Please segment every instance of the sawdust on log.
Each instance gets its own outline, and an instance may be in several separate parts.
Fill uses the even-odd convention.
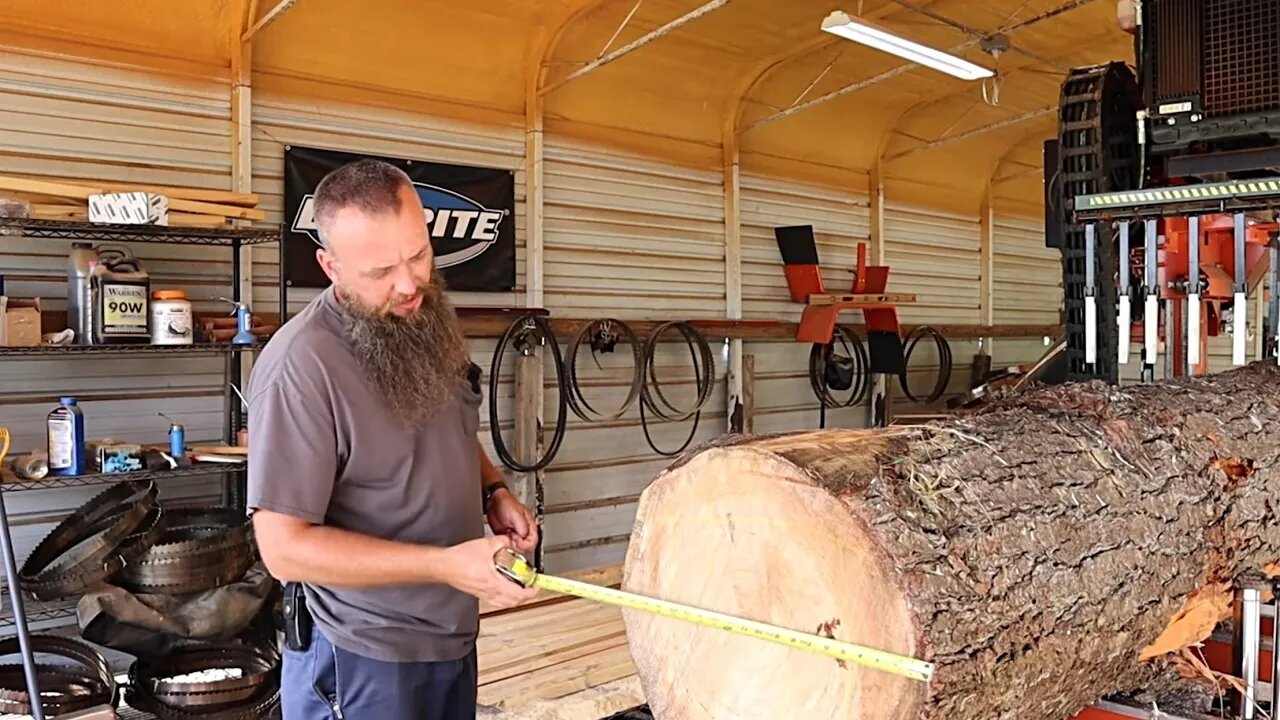
[[[1162,634],[1152,643],[1141,650],[1140,659],[1144,661],[1164,655],[1179,653],[1185,649],[1198,645],[1210,636],[1218,623],[1231,616],[1232,594],[1230,583],[1215,583],[1204,587],[1188,596],[1183,607],[1173,618]]]

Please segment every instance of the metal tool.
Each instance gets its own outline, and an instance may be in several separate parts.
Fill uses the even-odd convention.
[[[1233,664],[1236,677],[1242,678],[1245,687],[1244,692],[1239,698],[1236,710],[1239,720],[1255,720],[1257,709],[1257,689],[1261,633],[1260,602],[1261,590],[1256,586],[1246,585],[1240,589],[1235,601],[1234,612]]]
[[[170,427],[168,432],[169,442],[169,453],[175,462],[181,463],[185,455],[185,431],[184,426],[170,418],[162,412],[157,412],[157,415],[170,422]]]
[[[5,565],[6,584],[12,608],[20,652],[23,658],[22,666],[29,698],[41,698],[34,656],[33,642],[28,628],[24,603],[20,587],[18,570],[2,489],[0,489],[0,547]],[[0,464],[10,449],[10,434],[7,428],[0,427]],[[46,720],[42,702],[32,703],[30,710],[33,720]]]
[[[1273,718],[1280,712],[1280,652],[1276,652],[1280,647],[1280,583],[1272,583],[1273,598],[1272,647],[1271,659],[1272,663],[1271,674],[1271,714]]]
[[[495,553],[494,564],[499,573],[525,587],[532,587],[703,625],[861,664],[894,674],[922,681],[931,681],[934,668],[932,663],[817,635],[793,630],[686,605],[574,580],[539,573],[516,551],[506,548]],[[510,564],[501,561],[505,556]]]
[[[252,312],[246,303],[229,299],[221,296],[219,299],[231,304],[235,308],[233,312],[237,319],[237,331],[231,342],[235,344],[255,344],[258,340],[251,330],[252,324]]]
[[[1270,299],[1268,311],[1268,334],[1272,342],[1272,348],[1273,356],[1277,364],[1280,364],[1280,243],[1274,236],[1270,242],[1269,261]]]
[[[1118,362],[1123,365],[1127,363],[1129,358],[1132,321],[1130,271],[1130,264],[1129,260],[1130,252],[1130,220],[1121,220],[1119,224],[1120,245],[1118,311]]]
[[[1085,224],[1085,232],[1086,258],[1085,269],[1086,279],[1084,291],[1085,313],[1085,362],[1089,364],[1095,364],[1097,359],[1097,317],[1095,265],[1096,261],[1096,223],[1091,222]]]
[[[1233,346],[1232,361],[1235,366],[1245,365],[1246,359],[1247,319],[1247,301],[1246,236],[1245,215],[1237,212],[1234,216],[1234,272],[1233,327]]]
[[[1201,327],[1200,260],[1200,217],[1192,214],[1188,219],[1188,264],[1186,308],[1187,330],[1184,334],[1186,346],[1185,375],[1190,375],[1201,361]]]
[[[1150,218],[1145,220],[1145,261],[1144,265],[1145,277],[1144,338],[1144,364],[1154,367],[1157,360],[1159,337],[1159,311],[1158,306],[1159,296],[1157,258],[1157,219]]]

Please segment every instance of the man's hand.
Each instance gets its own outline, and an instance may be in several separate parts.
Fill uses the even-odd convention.
[[[446,582],[454,588],[477,597],[499,608],[510,608],[533,599],[538,593],[537,588],[526,588],[499,573],[495,568],[495,556],[500,550],[511,547],[509,539],[500,535],[466,542],[449,548],[445,551],[448,555]]]
[[[515,498],[509,490],[501,489],[493,495],[487,517],[490,527],[496,535],[509,537],[516,550],[527,556],[535,550],[538,540],[538,528],[532,512]]]

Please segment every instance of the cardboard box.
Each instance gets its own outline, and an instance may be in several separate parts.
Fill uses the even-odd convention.
[[[168,225],[169,200],[166,196],[145,192],[123,192],[117,193],[92,194],[88,198],[88,220],[93,223],[138,224]]]
[[[34,347],[42,345],[41,307],[39,299],[24,299],[0,296],[0,345],[11,346]]]
[[[96,467],[99,472],[106,473],[135,472],[145,469],[142,446],[138,444],[112,443],[96,445],[91,449],[96,455]]]

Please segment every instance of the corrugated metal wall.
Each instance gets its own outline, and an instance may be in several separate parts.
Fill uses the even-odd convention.
[[[903,322],[921,324],[981,324],[981,231],[978,216],[962,216],[894,203],[890,197],[885,206],[885,259],[891,269],[889,286],[892,292],[915,293],[917,302],[903,306],[900,314]],[[947,373],[934,340],[921,338],[908,358],[907,381],[912,393],[923,400],[931,393],[941,373]],[[973,340],[947,338],[951,354],[950,373],[939,401],[967,388],[977,344]],[[907,413],[922,409],[907,397],[896,382],[892,395],[895,413]]]
[[[724,317],[725,310],[723,178],[716,172],[695,171],[548,135],[545,142],[545,305],[559,316],[659,320]],[[221,189],[230,188],[230,90],[226,77],[194,80],[6,51],[0,58],[0,87],[11,100],[0,111],[0,146],[8,171],[45,177],[120,180]],[[508,295],[457,294],[457,304],[523,305],[526,231],[523,127],[479,126],[379,107],[350,105],[259,91],[253,95],[252,182],[270,222],[282,222],[283,151],[290,144],[502,168],[516,172],[518,287]],[[217,439],[221,431],[221,360],[193,358],[159,372],[144,359],[108,359],[53,363],[7,362],[1,368],[3,421],[15,428],[17,447],[40,443],[43,414],[75,375],[84,387],[91,432],[149,441],[162,439],[165,425],[150,419],[158,408],[186,423],[191,438]],[[668,461],[646,443],[637,405],[618,421],[589,425],[573,418],[558,458],[546,474],[548,567],[558,571],[620,560],[640,491]],[[800,311],[787,297],[773,227],[813,223],[829,289],[844,288],[856,259],[856,245],[870,240],[870,203],[865,195],[746,175],[741,191],[744,316],[748,319],[794,319]],[[890,204],[885,209],[886,258],[893,269],[890,291],[918,293],[920,301],[903,309],[905,323],[977,323],[978,314],[979,229],[977,219]],[[819,412],[807,380],[808,345],[783,341],[746,343],[745,352],[754,358],[755,430],[767,432],[816,426]],[[160,283],[206,298],[229,294],[230,264],[222,250],[145,245],[138,250]],[[7,242],[0,263],[12,295],[45,295],[54,309],[64,308],[63,249],[25,240]],[[585,351],[580,362],[581,383],[600,408],[614,407],[625,396],[633,367],[628,353],[593,358]],[[663,343],[657,370],[678,404],[692,398],[693,380],[688,354],[680,343]],[[691,442],[706,440],[725,428],[725,338],[710,336],[716,363],[716,388]],[[266,245],[253,249],[254,311],[276,313],[278,250]],[[16,509],[35,520],[23,551],[51,519],[84,499],[84,493],[41,493]],[[653,442],[666,451],[681,447],[692,423],[650,422]],[[927,389],[936,373],[937,358],[925,342],[912,362],[912,387]],[[1009,222],[1007,261],[1010,267],[1041,262],[1018,257],[1017,243],[1030,241],[1036,229]],[[973,348],[954,342],[953,389],[964,385]],[[828,426],[863,426],[866,406],[828,412]],[[514,385],[507,368],[497,399],[500,416],[510,423]],[[554,379],[548,362],[545,418],[549,428],[557,421]],[[494,343],[473,340],[473,359],[488,370]],[[300,308],[316,291],[298,288],[290,296],[291,312]],[[214,483],[175,482],[183,493],[211,492]],[[482,443],[490,445],[487,406],[482,408]],[[894,393],[898,411],[911,409]],[[1020,292],[998,285],[997,294]]]
[[[724,316],[724,218],[721,176],[653,162],[638,157],[548,136],[544,155],[545,211],[545,304],[553,313],[570,316],[669,319]]]
[[[1060,322],[1062,302],[1061,257],[1059,250],[1045,247],[1043,221],[996,215],[993,230],[993,315],[995,324],[1056,324]],[[994,368],[1034,362],[1048,350],[1043,338],[1002,338],[993,341],[991,351]]]
[[[545,204],[544,256],[545,304],[556,316],[667,321],[725,317],[723,191],[719,175],[656,163],[637,156],[547,136],[544,162]],[[559,455],[545,476],[547,567],[567,569],[621,561],[632,526],[639,493],[670,460],[654,451],[646,441],[637,402],[620,420],[589,424],[572,417]],[[579,352],[579,379],[590,402],[602,412],[619,406],[628,393],[634,365],[629,348],[619,345],[619,352],[593,358],[588,347]],[[657,376],[676,406],[689,406],[695,396],[693,368],[684,343],[663,342],[656,355]],[[726,422],[725,376],[727,359],[723,338],[707,337],[715,358],[716,388],[691,443],[695,444],[723,432]],[[667,453],[679,449],[691,432],[692,421],[664,423],[646,415],[654,445]],[[553,389],[547,395],[546,422],[555,421],[557,397]],[[678,334],[663,335],[678,341]]]
[[[790,299],[773,228],[794,225],[813,225],[825,287],[833,293],[848,288],[851,276],[847,270],[856,266],[858,242],[870,244],[870,204],[867,196],[801,185],[745,174],[740,180],[743,318],[797,321],[802,308]],[[774,432],[819,426],[820,406],[811,389],[808,377],[810,345],[794,342],[744,342],[744,354],[754,355],[754,429],[758,432]],[[867,420],[866,402],[854,407],[828,410],[826,418],[828,427],[864,427]],[[849,393],[833,392],[840,401],[849,397]],[[852,316],[841,321],[861,322]]]
[[[0,165],[4,172],[36,178],[137,182],[227,190],[230,175],[229,96],[225,82],[139,72],[0,48]],[[190,442],[222,439],[224,359],[214,356],[153,357],[9,358],[0,362],[0,424],[11,430],[13,455],[45,447],[45,416],[62,395],[77,395],[84,412],[88,437],[163,443],[169,424],[156,414],[161,411],[185,425]],[[151,274],[152,286],[185,290],[198,311],[221,307],[214,298],[230,294],[230,253],[226,249],[151,244],[131,246]],[[0,272],[11,297],[40,297],[46,310],[66,312],[68,241],[6,237],[0,240]],[[98,487],[23,491],[6,495],[20,561],[63,515],[104,488]],[[221,489],[216,476],[164,481],[161,495],[172,500],[216,499]]]

